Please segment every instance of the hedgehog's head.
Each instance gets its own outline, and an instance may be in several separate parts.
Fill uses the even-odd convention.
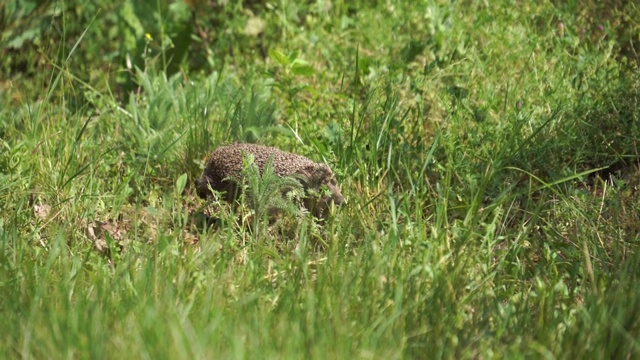
[[[199,180],[198,178],[195,182],[197,195],[201,198],[204,199],[211,195],[209,188],[210,180],[204,173]]]
[[[321,164],[313,164],[304,167],[297,172],[300,176],[300,180],[305,190],[306,195],[304,202],[305,207],[318,218],[326,218],[329,213],[329,209],[332,203],[338,206],[342,205],[345,201],[332,171],[327,165]]]

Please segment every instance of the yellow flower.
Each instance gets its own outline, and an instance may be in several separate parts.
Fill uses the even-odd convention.
[[[152,37],[150,33],[145,33],[145,35],[144,35],[146,40],[149,41],[153,40],[152,39]]]

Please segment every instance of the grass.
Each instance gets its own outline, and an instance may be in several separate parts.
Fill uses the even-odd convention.
[[[394,1],[245,2],[210,8],[203,2],[126,4],[63,2],[37,4],[13,2],[1,6],[0,121],[0,352],[6,358],[468,358],[634,358],[640,354],[640,290],[639,108],[638,35],[640,7],[613,0],[583,3]],[[250,215],[261,204],[243,204],[235,214],[227,205],[206,204],[195,195],[194,181],[200,176],[207,153],[219,145],[236,141],[259,142],[301,154],[332,166],[348,203],[322,224],[308,216],[271,226]],[[223,226],[206,226],[202,214],[211,212]]]

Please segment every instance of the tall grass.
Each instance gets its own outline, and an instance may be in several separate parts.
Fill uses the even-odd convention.
[[[145,15],[103,4],[105,13],[64,4],[62,14],[35,7],[31,21],[47,22],[35,27],[13,3],[7,9],[11,25],[2,29],[4,51],[16,57],[0,61],[7,80],[0,83],[0,352],[9,358],[115,358],[128,357],[171,358],[634,358],[640,354],[638,150],[638,71],[628,44],[639,24],[623,15],[634,6],[614,3],[598,25],[595,3],[578,12],[570,4],[439,2],[315,2],[309,5],[283,1],[272,4],[237,4],[208,13],[193,5],[198,26],[179,65],[170,61],[169,45],[184,28],[184,8],[158,6]],[[268,143],[331,165],[348,202],[323,223],[304,215],[275,226],[260,216],[266,203],[243,202],[238,210],[217,201],[203,202],[196,197],[192,181],[200,175],[207,153],[219,145],[237,141]],[[278,179],[253,175],[251,186],[263,197]],[[136,68],[110,51],[120,46],[136,56]],[[55,43],[38,41],[38,34],[55,34],[58,28],[65,34]],[[32,29],[22,47],[16,45],[15,28]],[[112,43],[118,34],[128,31],[139,42]],[[42,61],[27,62],[28,71],[20,71],[20,60],[31,55]],[[244,27],[250,22],[265,26],[259,36]],[[112,34],[96,30],[113,23]],[[129,29],[136,15],[141,28]]]

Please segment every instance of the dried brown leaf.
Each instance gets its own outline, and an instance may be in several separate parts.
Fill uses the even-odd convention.
[[[42,205],[34,204],[33,211],[35,216],[41,220],[44,220],[48,218],[51,208],[49,205],[44,204]]]

